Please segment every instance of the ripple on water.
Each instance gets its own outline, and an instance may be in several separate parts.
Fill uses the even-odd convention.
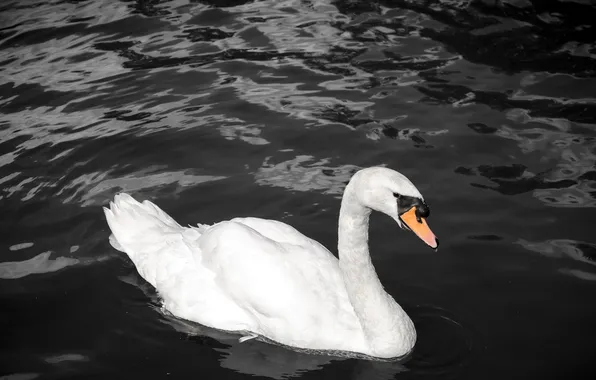
[[[67,267],[78,264],[79,260],[75,258],[62,257],[50,258],[52,253],[48,251],[40,254],[28,260],[11,262],[0,262],[0,279],[17,279],[34,274],[39,274],[55,272]]]
[[[545,119],[530,116],[527,110],[516,109],[508,111],[507,116],[514,124],[491,127],[475,124],[469,125],[476,133],[489,134],[515,141],[524,154],[540,154],[540,161],[536,166],[539,172],[532,172],[526,165],[514,163],[506,166],[482,165],[475,167],[458,167],[454,172],[464,175],[485,177],[497,186],[491,186],[475,183],[471,185],[481,188],[494,190],[506,195],[514,195],[528,192],[548,206],[559,207],[596,207],[596,177],[591,174],[596,166],[596,137],[589,125],[572,123],[567,120],[563,123],[548,123]],[[531,128],[525,127],[530,124]]]
[[[571,259],[580,263],[587,264],[590,266],[583,265],[581,269],[564,267],[559,269],[559,272],[568,275],[584,280],[591,281],[596,280],[596,269],[591,267],[596,265],[596,244],[588,242],[565,239],[553,239],[545,241],[531,241],[520,239],[517,243],[529,250],[540,254],[549,258],[558,259]]]
[[[16,244],[9,247],[10,252],[11,251],[15,251],[24,249],[32,247],[35,244],[32,242],[25,242],[17,244]]]
[[[410,309],[411,316],[415,322],[418,334],[418,340],[414,351],[405,363],[393,362],[356,361],[352,370],[355,379],[391,380],[400,372],[413,371],[420,374],[433,375],[456,374],[465,367],[470,359],[473,346],[472,332],[454,319],[444,310],[429,306]],[[216,346],[216,350],[222,354],[220,361],[222,367],[231,369],[248,375],[261,376],[277,379],[300,376],[307,372],[324,371],[334,365],[338,366],[352,361],[345,358],[303,353],[255,340],[238,343],[238,335],[209,328],[192,322],[179,319],[162,310],[162,322],[187,336],[187,339],[211,346]]]
[[[553,239],[541,242],[539,241],[533,242],[521,239],[518,243],[527,249],[541,254],[547,257],[554,258],[568,258],[596,266],[596,244],[588,242],[578,241],[566,239]]]
[[[51,364],[56,364],[68,362],[82,362],[89,361],[89,358],[81,354],[75,353],[68,353],[64,354],[60,354],[46,357],[45,361]]]
[[[314,161],[312,156],[301,155],[290,160],[281,162],[277,164],[273,164],[269,162],[269,158],[265,160],[262,167],[258,169],[255,175],[255,179],[256,183],[262,186],[270,186],[283,187],[293,191],[311,191],[315,190],[320,191],[325,194],[331,194],[336,196],[340,196],[352,175],[361,168],[351,165],[346,165],[335,167],[329,165],[330,159],[323,159],[318,161]]]
[[[14,374],[9,374],[1,376],[0,379],[3,380],[32,380],[37,378],[42,375],[39,373],[12,373]]]
[[[417,326],[418,338],[415,349],[410,360],[405,364],[408,368],[422,374],[456,374],[469,363],[472,358],[472,352],[478,344],[472,330],[459,322],[446,310],[433,306],[419,306],[408,311]]]

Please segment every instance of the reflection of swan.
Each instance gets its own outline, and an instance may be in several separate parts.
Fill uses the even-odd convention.
[[[256,218],[237,218],[210,226],[182,227],[150,201],[139,203],[126,194],[119,194],[104,212],[113,234],[109,240],[115,248],[127,253],[143,278],[155,287],[163,298],[165,308],[176,316],[218,329],[237,332],[244,335],[241,341],[256,338],[299,349],[386,359],[400,357],[410,352],[416,340],[416,333],[412,322],[402,308],[384,291],[371,262],[367,243],[369,214],[373,209],[391,216],[401,227],[412,230],[432,248],[437,248],[438,242],[424,220],[429,211],[416,187],[403,175],[387,168],[376,167],[361,170],[354,175],[347,186],[342,199],[339,222],[339,261],[320,244],[281,222]]]
[[[357,380],[387,380],[395,378],[396,374],[407,369],[399,362],[361,361],[340,363],[349,358],[343,357],[334,357],[323,355],[314,355],[285,349],[278,346],[252,340],[242,343],[238,342],[237,336],[217,330],[208,328],[194,323],[169,316],[167,312],[163,314],[163,321],[188,337],[187,339],[203,343],[205,339],[209,339],[208,344],[221,354],[220,365],[224,368],[248,375],[276,379],[287,379],[293,377],[299,377],[308,372],[321,371],[320,378],[328,377],[337,376],[337,369],[344,365],[342,378]],[[331,367],[332,363],[337,364]]]
[[[287,350],[277,346],[253,340],[242,343],[238,342],[237,336],[217,330],[204,327],[188,321],[170,317],[166,312],[164,321],[193,340],[202,341],[206,337],[216,340],[209,345],[215,346],[215,350],[221,353],[220,363],[223,368],[227,368],[237,372],[254,376],[263,376],[275,379],[283,379],[298,376],[304,373],[319,370],[324,366],[332,362],[335,358],[324,355],[315,355]],[[345,358],[336,358],[340,360]]]

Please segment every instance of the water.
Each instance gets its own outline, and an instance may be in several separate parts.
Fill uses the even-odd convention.
[[[596,332],[596,241],[593,233],[596,220],[596,46],[593,39],[596,8],[590,1],[327,0],[249,1],[96,1],[7,0],[0,5],[0,209],[0,295],[2,328],[0,371],[2,379],[115,378],[290,378],[409,379],[591,378]],[[371,251],[383,284],[413,318],[420,340],[409,362],[380,363],[302,354],[254,341],[238,344],[233,337],[183,322],[162,312],[155,291],[141,279],[128,259],[108,246],[108,231],[101,209],[119,190],[154,201],[182,223],[207,223],[247,215],[283,220],[335,251],[339,199],[346,182],[358,168],[381,164],[400,170],[414,181],[431,207],[430,225],[442,241],[437,254],[382,215],[371,219]]]

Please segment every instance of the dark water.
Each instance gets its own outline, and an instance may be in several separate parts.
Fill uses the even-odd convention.
[[[96,1],[4,0],[0,6],[0,231],[1,379],[124,378],[194,378],[417,379],[591,378],[596,341],[596,117],[596,8],[591,1],[510,0],[506,1],[420,0],[155,1]],[[378,273],[387,290],[401,303],[416,323],[420,340],[410,361],[398,365],[300,354],[257,342],[236,343],[235,338],[187,325],[162,312],[154,290],[141,279],[128,259],[108,246],[108,231],[101,209],[119,190],[154,201],[182,223],[209,223],[237,216],[256,216],[283,220],[335,251],[339,197],[348,178],[362,166],[387,165],[411,177],[433,209],[429,222],[443,244],[436,254],[381,215],[372,218],[371,248]]]

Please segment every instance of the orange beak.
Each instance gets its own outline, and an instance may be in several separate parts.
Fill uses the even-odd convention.
[[[406,212],[400,215],[400,220],[422,240],[430,247],[436,250],[439,244],[438,240],[427,224],[425,218],[419,217],[416,214],[416,208],[415,206]]]

